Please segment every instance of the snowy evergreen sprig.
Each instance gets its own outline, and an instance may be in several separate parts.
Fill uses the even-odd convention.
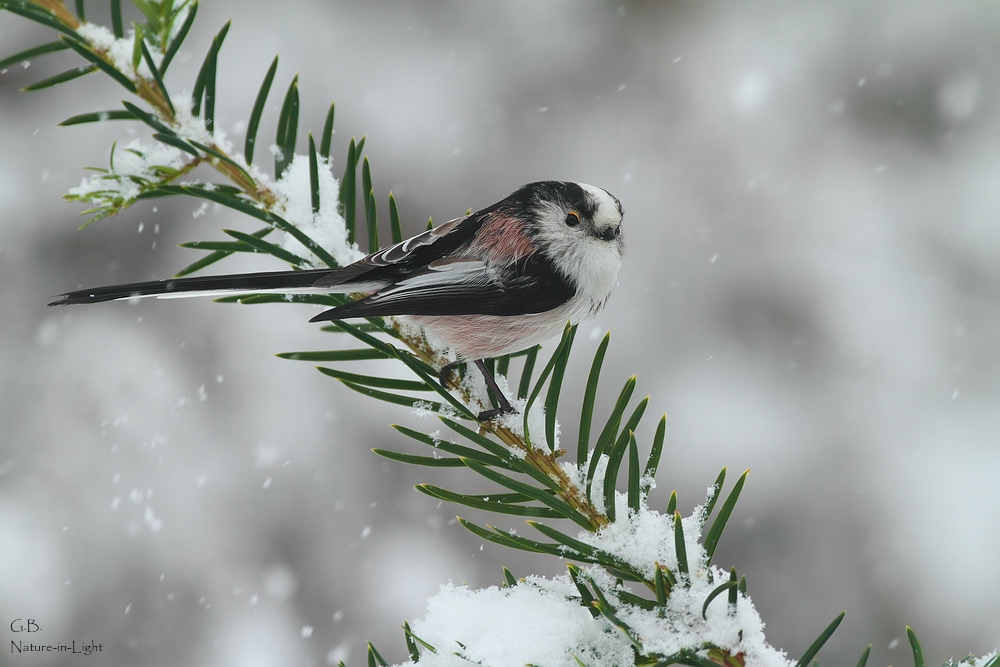
[[[428,602],[428,615],[403,629],[410,660],[428,665],[507,664],[739,667],[763,665],[808,667],[844,617],[840,613],[795,664],[765,642],[762,623],[747,594],[746,578],[711,563],[749,472],[742,473],[716,512],[727,476],[725,468],[689,517],[680,515],[674,491],[663,514],[647,506],[663,447],[667,419],[661,417],[643,465],[635,435],[650,397],[632,402],[637,377],[627,378],[609,415],[595,423],[595,399],[611,334],[604,336],[590,365],[573,456],[560,446],[557,410],[576,331],[570,324],[542,369],[535,374],[541,346],[487,362],[518,412],[480,424],[475,417],[495,400],[473,377],[438,379],[439,369],[451,360],[403,318],[373,317],[360,324],[336,321],[322,330],[348,334],[360,343],[354,348],[279,354],[283,358],[325,363],[317,370],[372,398],[438,416],[451,436],[394,426],[398,432],[432,449],[430,455],[375,449],[380,456],[418,466],[466,468],[492,484],[484,494],[464,494],[423,483],[416,489],[440,500],[499,514],[527,517],[534,537],[458,519],[467,529],[491,543],[572,561],[561,578],[516,577],[505,568],[503,586],[477,591],[449,585]],[[75,14],[58,0],[0,0],[0,8],[57,30],[60,38],[0,60],[0,68],[48,53],[73,49],[86,63],[26,87],[35,91],[100,71],[112,78],[149,109],[125,101],[122,109],[77,114],[63,122],[64,126],[113,120],[140,121],[152,129],[152,141],[112,147],[110,164],[69,192],[66,198],[91,204],[89,223],[114,215],[142,199],[185,195],[233,209],[264,223],[253,234],[223,229],[228,238],[181,244],[208,254],[179,271],[178,276],[198,271],[237,252],[268,254],[296,268],[343,265],[359,258],[356,223],[361,213],[369,253],[379,249],[378,217],[369,161],[363,154],[365,139],[350,141],[342,181],[332,177],[330,153],[335,107],[331,105],[317,146],[310,133],[306,155],[296,155],[299,113],[298,79],[290,81],[279,114],[270,176],[253,163],[262,112],[277,72],[277,56],[270,65],[254,102],[241,153],[215,125],[216,85],[220,51],[229,28],[228,22],[214,38],[189,95],[169,93],[164,78],[197,15],[198,0],[132,0],[146,19],[125,33],[120,0],[111,0],[112,30],[86,22],[84,0],[75,1]],[[218,299],[243,303],[309,303],[331,308],[349,301],[347,296],[257,294]],[[402,379],[343,370],[340,364],[371,359],[394,359],[416,378]],[[202,164],[212,166],[227,182],[181,181]],[[391,192],[388,201],[391,242],[402,241],[399,211]],[[1000,667],[996,653],[977,659],[970,657],[946,667]],[[907,627],[916,667],[925,667],[917,636]],[[369,644],[368,665],[388,665],[377,650]],[[552,527],[551,521],[575,523],[575,534]],[[520,373],[516,392],[507,385],[514,366]],[[281,244],[266,240],[275,230],[285,234]],[[361,169],[361,212],[357,204],[358,165]],[[857,664],[865,667],[870,646]]]

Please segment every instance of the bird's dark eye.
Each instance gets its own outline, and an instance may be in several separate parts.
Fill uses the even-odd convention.
[[[577,226],[580,222],[580,217],[578,213],[574,211],[570,211],[567,215],[565,222],[568,226],[573,227]]]

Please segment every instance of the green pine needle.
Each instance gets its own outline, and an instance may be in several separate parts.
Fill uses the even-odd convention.
[[[82,39],[74,30],[64,25],[51,14],[47,11],[22,0],[19,2],[0,2],[0,9],[5,9],[8,11],[55,30],[64,34],[75,40]]]
[[[363,360],[384,359],[390,357],[381,351],[368,348],[360,349],[282,353],[277,354],[276,356],[283,359],[316,362],[333,362]]]
[[[5,69],[9,67],[32,59],[38,56],[68,49],[68,45],[62,41],[55,41],[26,49],[6,57],[0,60],[0,70]]]
[[[589,520],[574,509],[566,502],[535,487],[502,474],[469,459],[466,463],[470,469],[484,477],[513,491],[527,496],[553,509],[564,518],[569,518],[588,531],[594,530]]]
[[[190,154],[196,158],[200,158],[201,157],[197,149],[175,135],[164,133],[153,133],[153,138],[162,143],[172,146]]]
[[[554,451],[556,447],[555,433],[558,404],[566,368],[568,364],[577,327],[573,326],[569,330],[568,337],[555,361],[545,400],[545,430],[546,442],[550,451]]]
[[[371,451],[375,454],[391,460],[412,465],[416,465],[428,467],[465,467],[461,459],[448,457],[442,458],[421,456],[385,450],[374,447]]]
[[[226,234],[261,252],[269,254],[296,267],[301,267],[308,266],[308,262],[304,259],[288,251],[281,247],[249,234],[235,230],[222,229],[222,231]]]
[[[610,340],[610,332],[607,332],[598,347],[593,360],[585,391],[581,414],[577,452],[577,463],[582,466],[586,461],[589,449],[589,440],[594,408],[599,381],[600,373]]]
[[[496,456],[478,451],[468,447],[439,439],[399,425],[391,425],[394,429],[406,436],[431,447],[462,458],[476,461],[484,465],[488,465],[506,470],[514,470],[505,460]],[[510,494],[493,494],[494,499],[501,496],[505,496]],[[525,501],[532,499],[525,497]]]
[[[162,134],[176,136],[174,130],[163,123],[153,115],[143,110],[134,104],[127,101],[123,101],[123,105],[130,114],[135,118],[145,123],[155,131]]]
[[[587,490],[588,498],[591,497],[591,486],[594,475],[601,456],[605,453],[605,449],[611,444],[617,432],[621,417],[631,397],[637,380],[636,376],[631,376],[621,391],[614,407],[599,437],[591,456],[587,474]]]
[[[706,501],[704,512],[704,518],[706,522],[711,515],[725,483],[727,468],[723,468],[717,478],[710,491]]]
[[[355,140],[352,136],[348,149],[345,169],[338,196],[338,211],[344,218],[347,231],[347,245],[352,245],[355,241],[356,205],[356,198],[357,156],[358,152],[356,146]]]
[[[537,358],[537,354],[541,347],[536,345],[528,350],[526,354],[517,395],[519,399],[527,398],[530,389],[533,371]]]
[[[385,660],[379,653],[373,645],[369,641],[368,646],[368,657],[369,667],[388,667],[388,664]]]
[[[633,513],[638,513],[640,509],[641,490],[640,484],[639,457],[637,444],[633,433],[629,432],[629,454],[628,485],[627,489],[628,495],[628,506]]]
[[[562,337],[559,344],[537,380],[530,396],[524,409],[522,429],[523,428],[525,442],[529,449],[532,447],[531,442],[528,421],[528,417],[534,402],[540,392],[543,385],[564,352],[571,347],[577,326],[567,323],[564,329]]]
[[[320,156],[327,160],[329,159],[331,149],[332,137],[334,130],[335,108],[335,103],[331,103],[325,120],[323,132],[321,136],[320,152]]]
[[[76,79],[91,73],[98,69],[96,65],[82,66],[74,68],[25,86],[22,90],[26,92],[41,90],[47,88]]]
[[[131,93],[137,93],[136,85],[117,69],[108,63],[102,58],[91,51],[89,46],[67,37],[62,37],[63,41],[73,50],[108,75]]]
[[[396,202],[393,194],[390,190],[389,197],[389,204],[390,224],[391,240],[394,245],[403,241],[399,215]],[[503,373],[506,377],[506,368]]]
[[[193,1],[189,3],[190,8],[185,21],[168,47],[165,52],[164,58],[161,62],[159,70],[160,77],[164,76],[170,64],[184,41],[194,22],[198,8],[198,1]]]
[[[250,251],[257,252],[255,248],[241,244],[241,248],[232,250],[219,248],[214,252],[193,263],[176,273],[174,277],[181,277],[195,272],[227,257],[237,251],[241,251],[246,252]],[[263,238],[273,231],[273,227],[267,227],[253,232],[252,236],[259,238]],[[206,251],[213,248],[205,247]],[[194,242],[197,243],[211,243],[209,242]],[[183,248],[187,244],[181,244]]]
[[[659,463],[661,457],[665,436],[666,422],[667,418],[665,413],[659,422],[654,436],[653,443],[642,477],[647,477],[654,478],[658,469]]]
[[[729,581],[720,585],[713,590],[706,599],[702,609],[702,613],[703,619],[707,620],[707,609],[713,600],[724,592],[728,591],[735,592],[737,585],[737,581]]]
[[[139,37],[140,34],[137,30],[137,42],[140,48],[142,57],[146,63],[147,67],[150,71],[159,90],[172,114],[174,113],[174,107],[171,101],[166,87],[161,76],[160,72],[153,61],[152,57],[147,48],[144,40]]]
[[[404,638],[409,656],[412,662],[418,662],[420,658],[419,650],[412,636],[408,622],[404,621],[403,627],[404,631]]]
[[[310,190],[311,198],[311,208],[313,215],[317,215],[320,210],[320,198],[318,168],[318,158],[315,143],[312,134],[308,133],[309,155]]]
[[[731,568],[729,583],[733,585],[729,590],[728,602],[730,615],[735,615],[737,610],[739,592],[737,587],[739,582],[737,574],[736,567]]]
[[[805,652],[797,663],[797,667],[808,667],[809,664],[834,632],[842,621],[846,614],[846,611],[838,615],[827,627]],[[922,663],[916,667],[924,667]]]
[[[367,203],[366,210],[368,245],[368,250],[369,254],[377,252],[380,248],[377,223],[377,207],[373,190],[369,190],[366,199]],[[367,159],[365,163],[367,166]]]
[[[126,110],[108,110],[110,111],[92,112],[73,116],[59,123],[59,126],[66,127],[81,124],[114,120],[138,120],[132,113]]]
[[[334,378],[368,386],[407,391],[432,391],[424,382],[358,374],[325,367],[317,367],[317,370],[326,375]]]
[[[593,618],[599,617],[600,613],[594,606],[596,599],[591,593],[585,582],[582,580],[581,573],[578,567],[572,564],[567,564],[567,568],[570,574],[572,580],[581,596],[581,605],[587,609]]]
[[[248,165],[252,164],[257,135],[262,114],[275,74],[278,64],[278,56],[275,56],[262,82],[255,101],[248,124],[246,134],[244,148],[245,158]]]
[[[689,576],[689,566],[686,551],[681,514],[675,510],[674,517],[674,527],[675,549],[678,565],[678,572],[686,577]]]
[[[866,648],[858,662],[856,667],[866,667],[869,656],[871,651],[872,646],[870,643]]]
[[[435,412],[441,412],[443,406],[439,403],[379,390],[363,385],[353,383],[345,380],[340,380],[343,385],[357,392],[375,399],[393,404],[400,405],[413,409],[420,408]]]
[[[292,80],[286,92],[280,112],[277,127],[275,143],[279,149],[274,159],[274,174],[276,179],[280,179],[287,167],[293,159],[297,133],[298,115],[297,74]]]
[[[364,156],[362,163],[361,174],[362,172],[361,188],[362,200],[364,208],[366,226],[370,218],[370,209],[371,203],[369,196],[373,189],[373,185],[371,175],[368,157]],[[358,155],[361,156],[361,150],[359,146]],[[369,249],[371,246],[371,242],[369,239]]]
[[[460,517],[455,517],[460,524],[474,534],[493,543],[524,551],[559,556],[563,555],[560,545],[542,543],[497,529],[491,526],[484,528],[478,526]]]
[[[556,519],[562,518],[560,513],[550,508],[533,506],[527,506],[486,500],[481,497],[456,493],[428,484],[419,484],[414,487],[419,491],[437,499],[462,505],[476,509],[519,516],[527,516]]]
[[[912,651],[914,662],[914,667],[925,667],[925,661],[920,643],[911,627],[907,626],[906,628],[906,632]]]
[[[739,479],[732,490],[711,527],[704,541],[707,558],[706,564],[710,563],[722,534],[736,504],[750,470],[748,468]]]
[[[124,35],[123,21],[122,17],[121,2],[120,0],[110,0],[113,33],[116,39],[122,39]]]
[[[657,600],[657,604],[660,608],[665,606],[670,592],[664,571],[665,568],[658,563],[655,564],[654,588]]]
[[[160,32],[161,28],[159,18],[159,13],[150,3],[145,0],[132,0],[133,4],[140,9],[146,18],[150,29],[154,32]]]

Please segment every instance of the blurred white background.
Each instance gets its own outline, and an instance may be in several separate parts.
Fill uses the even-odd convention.
[[[212,36],[229,17],[235,19],[221,55],[218,122],[238,144],[261,79],[275,52],[282,60],[260,136],[271,138],[281,96],[293,73],[300,74],[304,130],[320,131],[328,102],[337,99],[336,175],[351,135],[365,135],[382,213],[389,188],[398,197],[406,233],[492,203],[527,181],[552,178],[597,183],[618,195],[626,208],[627,262],[616,292],[598,321],[582,325],[564,406],[577,402],[600,333],[613,329],[601,400],[605,411],[626,376],[639,371],[639,394],[652,396],[642,441],[648,444],[657,413],[669,413],[667,447],[653,504],[662,506],[675,486],[688,512],[723,466],[754,469],[716,561],[744,572],[772,643],[797,657],[839,611],[849,614],[820,657],[825,664],[852,665],[870,641],[873,665],[911,664],[903,626],[915,627],[931,665],[1000,645],[1000,180],[1000,14],[987,2],[464,2],[208,2],[166,81],[173,90],[189,89]],[[79,207],[59,200],[89,165],[105,166],[111,143],[148,135],[138,123],[56,128],[72,113],[115,108],[125,92],[96,75],[38,93],[18,89],[78,62],[64,52],[0,74],[0,540],[0,616],[38,618],[47,641],[96,640],[108,647],[99,662],[109,665],[323,665],[341,658],[363,665],[366,639],[395,662],[404,659],[401,620],[417,618],[440,583],[499,584],[505,564],[517,575],[562,572],[560,563],[487,546],[452,521],[455,511],[413,491],[414,482],[482,488],[462,473],[437,474],[380,460],[370,447],[416,449],[386,425],[391,420],[434,431],[437,422],[361,398],[304,364],[275,359],[277,352],[348,344],[307,324],[309,307],[220,305],[194,299],[47,310],[47,297],[79,286],[167,277],[199,256],[175,245],[255,225],[225,210],[193,218],[197,202],[159,200],[77,233]],[[5,55],[53,38],[50,33],[11,14],[0,14],[0,52]],[[220,270],[279,270],[278,262],[242,258]],[[74,665],[79,656],[44,655],[10,664]],[[106,21],[105,4],[90,2],[92,19]],[[573,438],[576,412],[566,411],[564,429]]]

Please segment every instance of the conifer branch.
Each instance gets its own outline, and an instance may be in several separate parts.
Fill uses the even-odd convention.
[[[478,422],[475,416],[491,406],[489,396],[462,375],[442,383],[437,372],[451,360],[404,319],[372,317],[360,324],[337,321],[321,330],[356,338],[359,348],[282,353],[282,358],[336,365],[371,359],[395,359],[415,377],[403,380],[321,366],[320,372],[371,398],[436,414],[458,442],[396,425],[397,432],[433,450],[434,457],[377,449],[374,453],[398,462],[429,467],[466,468],[491,485],[483,493],[462,494],[422,483],[416,488],[432,497],[494,514],[525,516],[541,540],[460,519],[462,525],[485,540],[511,548],[552,555],[569,561],[567,577],[549,584],[572,606],[584,606],[600,635],[615,634],[631,652],[635,665],[746,666],[766,644],[738,632],[726,641],[698,641],[677,650],[658,650],[659,637],[645,627],[669,632],[670,623],[686,624],[691,633],[752,613],[744,578],[717,568],[711,561],[749,473],[744,471],[715,512],[727,475],[723,469],[702,505],[686,518],[676,511],[676,491],[662,514],[647,505],[663,448],[665,417],[660,421],[642,471],[636,434],[649,398],[631,402],[637,378],[629,377],[604,423],[595,423],[595,400],[609,337],[603,339],[590,365],[573,462],[562,461],[567,451],[558,447],[556,411],[576,329],[568,323],[560,342],[536,374],[537,347],[490,362],[505,384],[513,361],[523,360],[517,394],[520,415]],[[191,101],[170,94],[163,75],[189,32],[198,8],[197,0],[135,0],[146,18],[128,39],[123,34],[119,2],[112,2],[113,32],[83,21],[58,0],[0,0],[0,8],[56,30],[60,40],[5,58],[2,63],[69,49],[83,57],[85,65],[26,88],[55,86],[99,70],[148,105],[148,111],[128,101],[121,110],[77,114],[61,124],[74,125],[111,120],[143,121],[160,150],[113,146],[108,166],[65,197],[94,204],[92,221],[114,215],[143,198],[185,196],[223,205],[266,224],[253,234],[224,229],[226,240],[194,241],[181,246],[209,253],[180,271],[179,275],[195,272],[238,252],[272,256],[297,268],[320,263],[337,267],[340,259],[362,256],[356,245],[357,167],[362,164],[362,198],[369,252],[379,250],[378,214],[369,161],[363,154],[365,139],[350,141],[344,175],[338,186],[329,171],[335,107],[329,106],[318,149],[311,133],[306,156],[295,155],[299,116],[297,77],[288,87],[277,128],[273,180],[251,164],[262,110],[278,68],[275,57],[257,94],[244,144],[245,156],[215,134],[216,78],[228,22],[214,38],[201,68]],[[299,157],[309,164],[302,172],[309,194],[306,217],[287,219],[289,208],[274,183],[295,177]],[[218,300],[243,303],[307,303],[333,307],[349,302],[354,296],[250,294]],[[404,622],[404,640],[413,662],[439,651]],[[542,584],[516,579],[505,569],[504,589],[510,594],[542,594]],[[803,666],[812,661],[844,617],[841,613],[815,640],[797,664]],[[209,164],[228,182],[221,184],[181,181],[200,165]],[[396,199],[389,193],[390,239],[401,240],[400,215]],[[344,240],[337,248],[321,246],[314,231],[323,225]],[[628,540],[651,539],[658,558],[638,557]],[[1000,667],[995,654],[977,661],[971,657],[948,667]],[[922,650],[912,630],[907,629],[917,667],[924,667]],[[368,646],[369,665],[387,665],[374,646]],[[579,531],[572,535],[549,524],[566,519]],[[284,245],[264,239],[275,230],[286,232]],[[456,654],[472,660],[473,647],[460,644]],[[618,491],[618,472],[624,466],[626,492]],[[633,582],[645,589],[641,596],[621,582]],[[727,603],[713,601],[726,592]]]

